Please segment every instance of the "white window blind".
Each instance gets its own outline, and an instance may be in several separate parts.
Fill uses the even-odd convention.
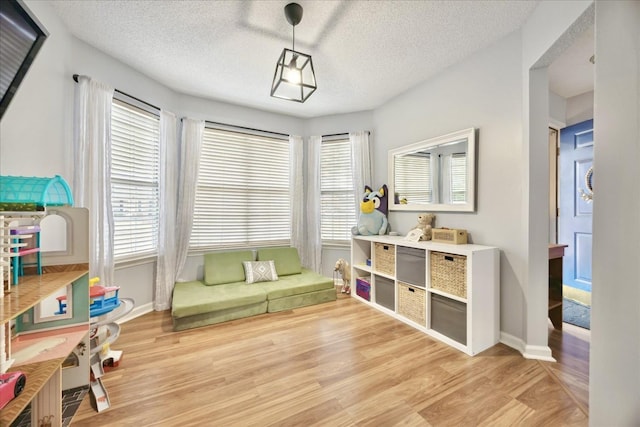
[[[351,160],[351,146],[348,139],[322,141],[321,152],[321,238],[324,244],[344,244],[351,240],[351,228],[356,225],[357,220],[355,215]]]
[[[395,156],[394,164],[395,174],[394,190],[400,199],[405,199],[411,203],[428,203],[432,202],[433,195],[432,186],[432,179],[424,177],[431,177],[432,163],[430,154],[424,154],[418,153],[399,156]]]
[[[149,256],[156,253],[158,240],[159,198],[158,188],[159,176],[159,116],[114,98],[112,106],[112,118],[111,131],[112,141],[111,174],[112,207],[114,219],[114,259],[119,260]]]
[[[290,245],[291,229],[289,167],[290,161],[288,140],[233,130],[206,127],[204,131],[196,193],[193,222],[190,244],[191,249],[198,250],[221,248]]]
[[[457,153],[451,155],[451,161],[450,165],[451,169],[451,192],[450,199],[452,203],[462,203],[466,202],[467,187],[466,180],[467,175],[466,172],[466,153]]]

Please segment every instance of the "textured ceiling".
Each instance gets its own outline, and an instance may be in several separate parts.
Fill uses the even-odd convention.
[[[570,98],[593,90],[594,86],[594,64],[589,61],[594,53],[594,29],[592,23],[556,60],[549,65],[549,85],[551,91],[565,98]]]
[[[291,48],[292,27],[286,21],[283,10],[288,1],[215,1],[164,0],[158,1],[57,0],[50,3],[71,33],[80,39],[178,92],[301,117],[312,117],[372,109],[521,27],[539,1],[308,1],[298,1],[304,8],[304,17],[296,29],[296,50],[312,55],[319,89],[303,104],[271,98],[269,93],[276,62],[284,47]]]

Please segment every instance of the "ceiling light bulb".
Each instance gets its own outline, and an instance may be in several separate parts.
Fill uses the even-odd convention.
[[[295,68],[289,68],[287,75],[287,79],[289,83],[293,84],[298,85],[301,83],[301,72],[299,69]]]
[[[297,65],[297,61],[298,55],[293,55],[293,56],[287,68],[288,68],[286,79],[292,84],[298,85],[302,82],[301,75],[301,71]]]

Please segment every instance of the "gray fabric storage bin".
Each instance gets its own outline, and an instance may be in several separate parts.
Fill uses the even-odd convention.
[[[432,329],[464,345],[467,343],[467,308],[465,303],[432,293],[431,296],[431,312],[430,316]]]
[[[424,288],[426,283],[426,250],[412,247],[397,246],[396,253],[397,275],[398,280],[419,287]]]
[[[394,281],[390,279],[385,278],[381,276],[376,275],[374,280],[375,292],[375,302],[380,305],[390,310],[395,310],[395,296]]]

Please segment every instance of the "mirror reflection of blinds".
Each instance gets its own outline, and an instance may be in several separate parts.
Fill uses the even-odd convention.
[[[114,259],[119,260],[138,258],[155,254],[157,250],[159,214],[159,116],[114,98],[112,104],[111,134],[112,142],[111,165],[111,195],[114,224]]]
[[[466,178],[466,166],[467,158],[465,153],[456,153],[451,155],[451,161],[450,165],[451,169],[451,184],[450,186],[451,190],[450,199],[452,203],[462,203],[466,202],[467,187]]]
[[[357,223],[354,206],[354,193],[352,177],[351,154],[351,146],[348,138],[328,141],[323,141],[321,147],[320,175],[321,183],[321,238],[324,243],[343,244],[351,240],[351,228]]]
[[[396,194],[402,199],[404,198],[411,203],[431,203],[433,198],[432,180],[424,177],[432,177],[431,154],[409,154],[411,155],[395,156],[395,180],[394,184]]]
[[[197,182],[190,247],[196,250],[247,247],[289,245],[291,236],[289,165],[289,140],[244,132],[205,127],[203,138]]]

